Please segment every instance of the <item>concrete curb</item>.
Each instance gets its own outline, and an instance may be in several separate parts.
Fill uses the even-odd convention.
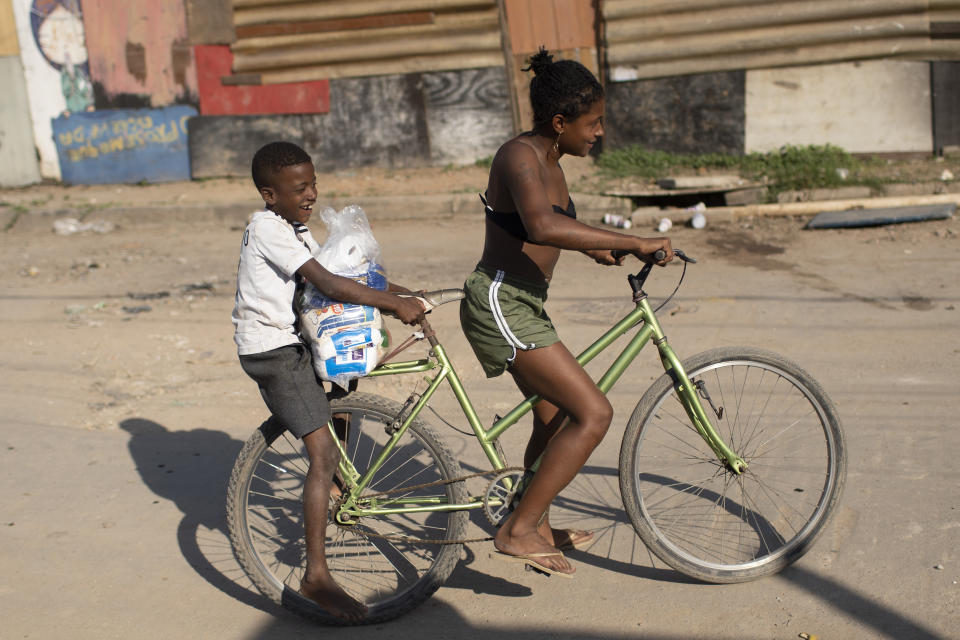
[[[108,205],[98,209],[58,207],[25,211],[10,207],[0,207],[0,230],[21,230],[49,231],[55,219],[73,217],[86,221],[107,220],[119,226],[156,225],[203,220],[223,223],[232,227],[245,225],[250,214],[258,208],[256,203],[247,198],[234,202],[200,202],[138,205],[134,206]],[[371,221],[385,220],[440,220],[483,215],[477,193],[466,193],[372,196],[327,199],[320,205],[341,208],[350,204],[358,204],[364,208]],[[875,197],[707,208],[704,213],[709,221],[721,221],[760,216],[810,216],[827,211],[950,203],[960,204],[960,193],[887,197]],[[598,225],[604,213],[613,213],[630,217],[633,210],[632,200],[627,197],[574,193],[570,197],[575,201],[580,221]],[[634,226],[655,226],[660,219],[669,217],[675,225],[688,222],[693,213],[682,209],[646,209],[632,214]]]
[[[810,216],[829,211],[841,211],[871,208],[885,208],[956,203],[960,207],[960,193],[949,193],[921,196],[883,197],[797,202],[726,207],[711,207],[703,211],[708,221],[728,221],[757,216]],[[674,210],[662,210],[657,213],[644,211],[641,215],[634,215],[634,225],[642,224],[653,225],[662,218],[669,218],[673,224],[686,223],[692,217],[693,212],[680,209]]]
[[[72,209],[60,205],[56,208],[19,211],[14,208],[0,207],[0,231],[12,228],[38,230],[49,229],[55,219],[71,217],[85,221],[106,220],[122,226],[195,222],[199,219],[220,222],[233,226],[244,225],[250,214],[257,210],[257,204],[247,199],[234,202],[200,202],[138,205],[134,206],[110,205],[95,209],[80,207]],[[326,199],[319,204],[339,209],[351,204],[357,204],[364,208],[370,220],[433,220],[452,219],[464,216],[482,216],[482,206],[476,193],[454,193],[450,194],[428,194],[404,196],[365,196]],[[629,215],[632,207],[630,199],[575,193],[570,196],[575,202],[581,219],[588,222],[599,220],[605,212]]]

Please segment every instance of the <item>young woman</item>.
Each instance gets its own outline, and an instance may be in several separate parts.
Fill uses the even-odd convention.
[[[602,87],[590,71],[575,61],[555,61],[543,48],[529,60],[535,75],[529,88],[535,127],[502,145],[493,160],[484,202],[486,214],[485,244],[480,263],[464,284],[466,297],[461,304],[461,319],[464,332],[489,378],[508,371],[523,394],[538,394],[542,399],[534,408],[534,427],[523,461],[528,468],[543,453],[541,465],[525,489],[519,504],[498,530],[494,543],[500,557],[521,562],[547,573],[570,576],[575,570],[559,550],[586,543],[594,536],[591,532],[551,529],[547,513],[550,503],[578,472],[606,432],[612,418],[612,406],[560,340],[543,306],[561,249],[578,250],[603,265],[619,265],[623,258],[614,256],[615,249],[652,263],[655,251],[665,250],[661,266],[674,257],[669,238],[644,238],[598,229],[578,222],[559,160],[564,153],[584,157],[603,134],[604,95]]]

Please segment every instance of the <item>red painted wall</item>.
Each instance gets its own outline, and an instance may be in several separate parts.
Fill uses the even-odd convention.
[[[231,74],[232,54],[228,46],[198,45],[194,47],[201,115],[227,115],[325,113],[329,112],[329,82],[325,80],[319,81],[263,86],[242,85],[223,86],[220,79]]]

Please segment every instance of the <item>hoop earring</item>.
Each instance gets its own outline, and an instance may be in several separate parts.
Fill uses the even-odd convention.
[[[552,150],[559,156],[560,153],[559,148],[559,141],[561,134],[562,136],[562,131],[558,132],[557,136],[552,146]]]

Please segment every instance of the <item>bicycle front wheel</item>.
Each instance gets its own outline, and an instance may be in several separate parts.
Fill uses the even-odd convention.
[[[674,389],[674,379],[665,373],[647,391],[632,414],[623,439],[620,456],[620,485],[625,508],[638,535],[655,555],[679,572],[709,583],[734,583],[774,574],[804,554],[824,528],[843,490],[846,466],[844,439],[836,410],[819,384],[796,364],[776,354],[746,347],[715,349],[692,357],[683,363],[719,436],[748,464],[740,476],[726,468],[694,428]]]
[[[231,541],[237,559],[260,591],[275,602],[303,616],[327,624],[344,624],[298,593],[306,562],[303,523],[302,491],[309,461],[302,443],[271,418],[246,443],[234,467],[228,490],[227,515]],[[463,538],[467,520],[466,511],[432,511],[356,518],[351,528],[340,528],[328,518],[326,537],[326,561],[336,582],[352,596],[368,605],[368,613],[362,623],[383,622],[409,611],[431,596],[452,572],[460,556],[462,544],[440,543]],[[389,454],[365,493],[386,493],[410,501],[458,504],[466,503],[465,482],[452,481],[461,476],[460,466],[430,427],[417,418]],[[390,426],[401,410],[400,404],[371,394],[354,393],[330,403],[336,420],[348,417],[349,427],[344,450],[362,475],[384,450]]]

